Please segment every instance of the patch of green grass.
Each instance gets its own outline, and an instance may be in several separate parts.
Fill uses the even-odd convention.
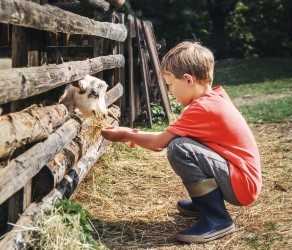
[[[268,230],[273,231],[277,229],[277,222],[273,221],[269,221],[265,223],[265,227],[266,226]]]
[[[285,78],[287,79],[275,80],[274,81],[256,82],[247,84],[235,85],[237,86],[231,85],[223,85],[224,88],[230,97],[232,99],[244,96],[255,96],[268,94],[283,93],[289,91],[292,93],[292,78]]]
[[[259,103],[255,105],[245,105],[238,107],[239,111],[243,114],[248,123],[253,123],[274,122],[278,122],[287,119],[291,119],[292,117],[292,97],[288,96],[290,97],[285,97],[280,99],[267,101]]]
[[[263,242],[262,237],[258,236],[260,235],[254,234],[253,235],[249,235],[244,238],[247,243],[251,249],[252,249],[269,250],[270,248],[269,243],[267,242]]]
[[[265,94],[270,94],[279,93],[287,91],[292,91],[292,72],[291,68],[292,64],[292,58],[258,58],[256,59],[234,59],[218,61],[215,67],[214,80],[214,85],[222,85],[232,99],[248,95],[255,96]]]
[[[276,80],[287,79],[292,78],[292,72],[291,68],[292,62],[292,58],[250,58],[246,59],[230,59],[226,60],[218,61],[215,66],[214,79],[214,83],[218,85],[228,85],[232,86],[236,85],[256,83],[271,82]]]
[[[259,239],[258,235],[249,235],[244,238],[248,245],[254,248],[255,248],[259,245],[258,241]]]
[[[143,160],[148,158],[147,151],[146,152],[143,148],[136,146],[133,148],[131,148],[129,143],[114,143],[114,145],[111,149],[111,152],[108,152],[107,156],[103,156],[103,164],[106,168],[110,168],[113,167],[112,164],[112,157],[116,157],[114,158],[121,161],[131,158],[132,159]],[[144,128],[140,128],[143,129],[145,132],[147,128],[146,127]]]
[[[218,61],[215,67],[214,79],[215,85],[218,84],[223,85],[226,91],[229,95],[231,99],[242,97],[252,97],[263,96],[271,94],[286,94],[286,97],[273,100],[254,103],[244,104],[238,107],[240,111],[249,123],[276,122],[291,118],[292,114],[291,104],[292,106],[292,98],[287,93],[292,93],[292,72],[291,68],[292,64],[292,58],[250,58],[248,59],[234,59]]]
[[[29,249],[99,249],[103,249],[103,246],[96,242],[92,235],[92,233],[96,231],[93,227],[89,217],[89,212],[80,205],[69,200],[63,199],[57,202],[52,210],[48,211],[45,213],[39,213],[36,218],[32,232],[28,231],[25,232],[24,236]]]
[[[144,126],[138,126],[137,128],[138,130],[149,131],[156,132],[160,132],[164,131],[167,126],[168,126],[168,122],[165,121],[165,122],[159,124],[155,123],[154,122],[152,127],[153,128],[151,128]]]
[[[72,201],[65,199],[63,199],[58,201],[55,205],[57,209],[59,209],[60,214],[64,216],[64,220],[67,224],[71,221],[67,218],[74,216],[79,215],[79,221],[81,226],[81,230],[79,234],[79,238],[80,242],[84,243],[89,244],[89,248],[97,248],[97,243],[94,239],[91,233],[95,232],[94,231],[89,221],[89,212],[83,208],[80,204],[74,203]]]
[[[269,223],[267,224],[268,230],[271,232],[266,232],[262,234],[252,233],[248,235],[245,236],[244,239],[247,244],[249,247],[248,249],[267,250],[272,249],[270,248],[274,249],[273,245],[274,245],[275,242],[278,242],[283,240],[283,236],[278,234],[275,231],[274,233],[275,228],[274,228],[276,224],[273,221],[270,225]]]

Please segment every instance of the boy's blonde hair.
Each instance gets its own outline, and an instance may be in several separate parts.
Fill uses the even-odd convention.
[[[197,42],[192,42],[186,41],[180,43],[169,51],[163,58],[161,64],[161,70],[163,75],[168,73],[172,73],[176,77],[180,79],[182,78],[184,74],[189,74],[196,77],[198,80],[202,80],[211,83],[213,82],[214,60],[213,53],[208,49]]]

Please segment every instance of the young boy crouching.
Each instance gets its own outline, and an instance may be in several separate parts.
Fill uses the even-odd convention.
[[[183,215],[201,216],[193,227],[176,233],[177,239],[184,242],[202,243],[216,239],[234,231],[235,226],[224,204],[224,200],[233,205],[240,206],[248,206],[258,198],[262,184],[259,152],[254,138],[245,120],[233,104],[222,86],[212,88],[214,65],[214,56],[210,50],[196,42],[182,42],[168,52],[164,57],[161,64],[162,74],[172,94],[185,109],[177,121],[171,124],[162,133],[138,132],[126,127],[112,127],[102,130],[102,134],[106,139],[116,142],[132,142],[142,147],[155,151],[160,151],[166,147],[169,162],[174,171],[180,177],[190,196],[191,200],[180,200],[177,204],[178,209]]]

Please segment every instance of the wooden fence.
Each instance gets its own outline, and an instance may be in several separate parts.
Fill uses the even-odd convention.
[[[0,59],[11,60],[11,67],[0,68],[0,202],[0,218],[2,234],[6,230],[5,226],[8,222],[16,224],[0,243],[0,249],[25,249],[25,242],[19,228],[23,226],[30,226],[38,213],[51,209],[57,200],[63,198],[69,198],[79,184],[99,157],[104,153],[109,143],[100,136],[100,128],[92,118],[83,120],[71,118],[65,106],[57,103],[65,85],[81,79],[87,74],[102,78],[108,82],[110,89],[106,94],[106,105],[116,117],[120,117],[124,84],[124,74],[122,69],[125,64],[122,46],[127,36],[127,30],[123,22],[123,14],[116,13],[116,8],[122,6],[123,0],[111,1],[98,0],[85,1],[1,0],[0,5]],[[116,119],[108,118],[108,123],[118,125]]]
[[[125,14],[115,12],[125,0],[0,0],[0,7],[0,168],[0,236],[8,230],[12,230],[0,242],[0,249],[24,249],[25,243],[20,228],[32,226],[37,214],[51,208],[58,199],[69,198],[95,162],[104,152],[109,143],[100,136],[100,129],[91,118],[83,120],[71,118],[65,106],[57,103],[66,85],[81,79],[86,75],[93,75],[106,81],[110,87],[106,95],[106,105],[120,121],[108,117],[109,124],[134,126],[138,124],[147,124],[152,127],[152,103],[162,106],[166,114],[166,119],[171,120],[171,109],[166,86],[161,75],[158,47],[164,47],[157,43],[151,22],[139,19],[130,15],[125,18]],[[7,222],[17,225],[6,228]]]

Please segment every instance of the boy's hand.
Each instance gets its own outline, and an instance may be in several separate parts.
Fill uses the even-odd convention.
[[[123,127],[116,127],[112,126],[101,130],[101,135],[106,139],[110,141],[117,142],[126,142],[128,141],[126,135],[127,133],[131,133],[132,131],[132,129],[131,128]]]

